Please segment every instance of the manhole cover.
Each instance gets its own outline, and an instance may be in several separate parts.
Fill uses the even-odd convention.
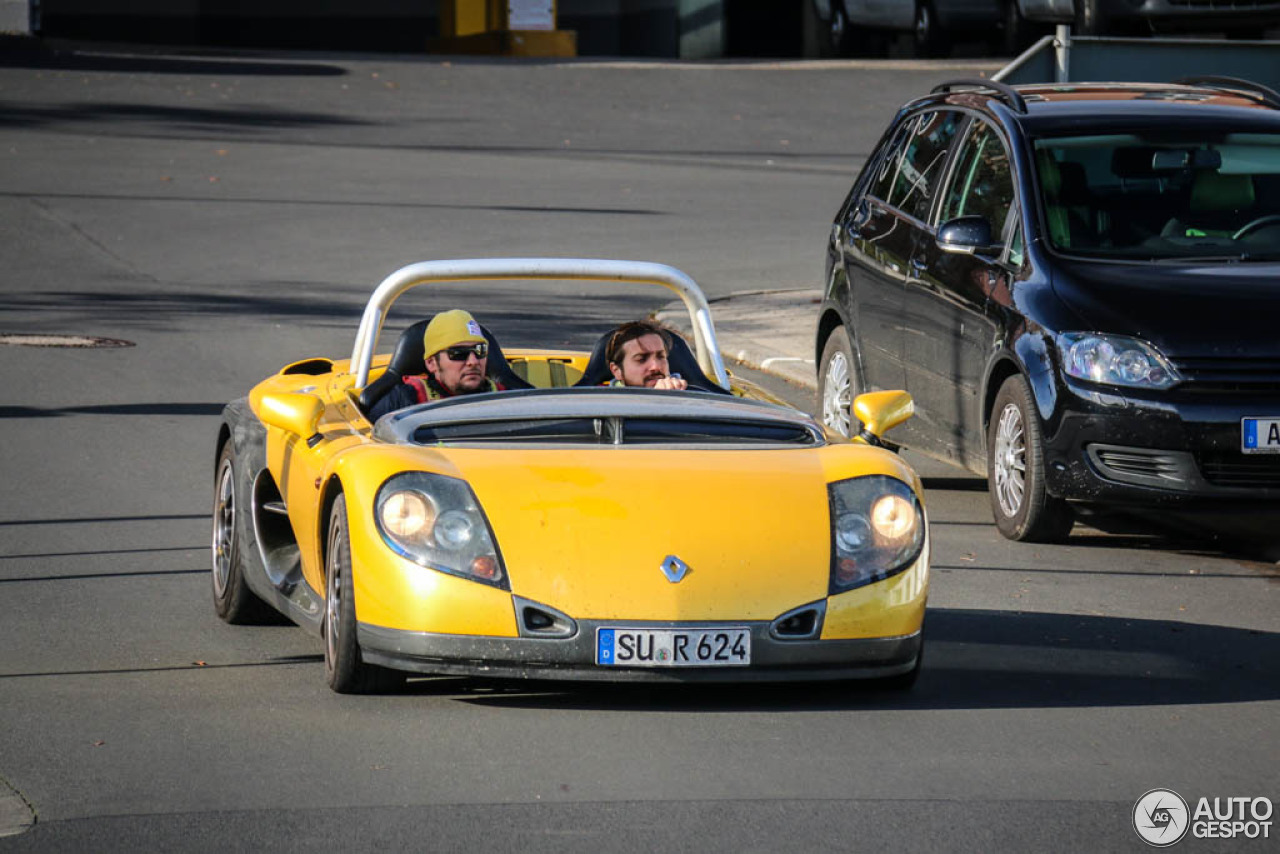
[[[11,346],[77,348],[118,348],[135,346],[134,342],[118,339],[91,336],[44,334],[0,334],[0,345]]]

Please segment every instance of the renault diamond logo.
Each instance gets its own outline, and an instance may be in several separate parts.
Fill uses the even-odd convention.
[[[677,557],[673,555],[668,555],[662,563],[660,568],[670,583],[678,583],[683,579],[689,570],[689,566]]]

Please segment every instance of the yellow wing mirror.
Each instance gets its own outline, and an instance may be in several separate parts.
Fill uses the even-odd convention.
[[[289,392],[271,392],[251,396],[251,406],[257,416],[266,424],[307,439],[308,445],[313,447],[320,439],[318,424],[324,410],[324,404],[320,399],[310,394]]]
[[[904,391],[880,391],[861,394],[853,401],[853,413],[861,423],[861,430],[855,438],[867,444],[884,447],[883,435],[892,428],[904,422],[914,414],[914,403],[910,394]]]

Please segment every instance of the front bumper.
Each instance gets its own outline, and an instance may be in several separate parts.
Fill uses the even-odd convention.
[[[1240,421],[1245,417],[1269,417],[1280,413],[1280,397],[1271,394],[1250,397],[1183,394],[1148,400],[1100,393],[1070,385],[1060,391],[1060,412],[1045,431],[1045,471],[1050,494],[1071,500],[1106,503],[1189,505],[1206,502],[1247,504],[1259,512],[1269,508],[1280,513],[1280,454],[1243,454]]]
[[[395,669],[422,673],[561,680],[664,683],[816,681],[891,677],[909,672],[915,666],[922,647],[922,632],[900,637],[838,640],[781,640],[771,636],[769,622],[681,623],[682,627],[748,626],[752,635],[750,666],[665,668],[601,666],[595,664],[596,629],[600,627],[668,628],[672,623],[579,620],[577,633],[567,638],[501,637],[441,634],[390,629],[363,623],[358,624],[358,640],[364,661]]]

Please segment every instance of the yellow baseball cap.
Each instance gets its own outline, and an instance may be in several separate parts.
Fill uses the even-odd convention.
[[[424,334],[424,358],[432,356],[449,347],[470,343],[482,343],[486,341],[480,326],[468,311],[454,309],[436,314],[428,325]]]

